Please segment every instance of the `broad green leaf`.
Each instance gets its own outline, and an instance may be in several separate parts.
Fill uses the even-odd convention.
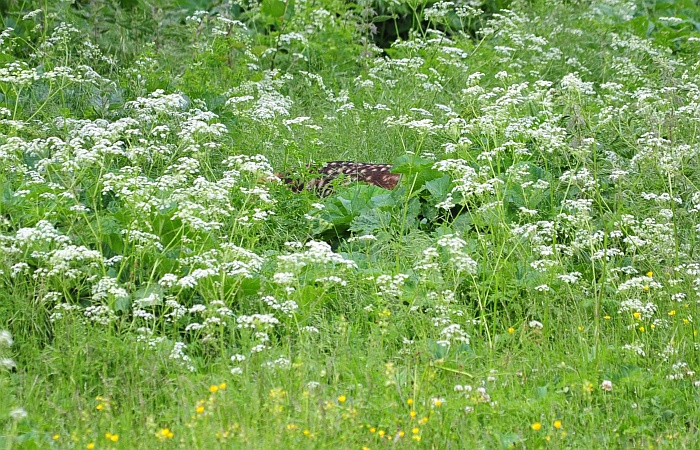
[[[279,19],[283,17],[290,18],[293,11],[294,5],[294,1],[292,0],[285,1],[281,0],[263,0],[261,7],[261,12],[266,15],[270,16],[274,18]]]
[[[450,191],[451,179],[448,175],[443,176],[443,177],[431,180],[426,182],[426,187],[431,194],[435,199],[440,201],[443,200]]]
[[[380,211],[375,209],[369,209],[364,211],[351,222],[350,227],[350,231],[362,234],[367,234],[372,233],[376,230],[387,226],[392,221],[392,213]]]
[[[129,311],[129,310],[131,306],[131,299],[128,297],[123,297],[118,299],[117,299],[114,305],[114,310],[117,312],[124,312]]]
[[[415,174],[432,167],[434,163],[433,161],[414,155],[404,155],[396,159],[392,168],[392,173],[396,173],[400,174],[409,175]]]

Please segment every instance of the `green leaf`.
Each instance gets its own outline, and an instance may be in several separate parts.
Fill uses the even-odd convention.
[[[450,176],[446,175],[443,177],[431,180],[426,182],[426,187],[431,194],[436,199],[440,201],[444,200],[444,199],[450,191],[451,180]]]
[[[283,16],[286,8],[285,2],[280,0],[263,0],[261,7],[261,12],[266,15],[278,18]]]
[[[536,394],[537,398],[546,398],[548,392],[548,388],[545,384],[545,386],[538,386],[536,389]]]
[[[462,212],[464,213],[458,215],[453,221],[451,225],[455,231],[459,231],[470,230],[473,224],[473,221],[470,214],[466,212]]]
[[[384,194],[380,194],[372,196],[370,202],[373,207],[383,208],[388,207],[396,206],[396,202],[393,197],[389,192]]]
[[[252,278],[246,278],[241,281],[240,288],[244,295],[253,295],[259,292],[261,286],[261,282],[259,277],[256,276]]]
[[[378,15],[372,18],[372,22],[377,23],[385,22],[391,20],[395,18],[395,16],[391,15]]]
[[[121,232],[122,228],[117,218],[112,215],[105,215],[95,220],[91,221],[91,226],[95,229],[99,230],[102,234],[102,252],[110,256],[123,254],[124,248],[124,241]]]
[[[118,299],[117,299],[114,305],[114,310],[117,312],[128,312],[131,306],[131,299],[128,297],[122,297]]]
[[[256,45],[251,48],[251,52],[256,56],[260,57],[269,47],[264,45]],[[257,73],[254,73],[251,77],[252,82],[253,81],[260,81],[261,77],[263,76]]]
[[[450,347],[446,345],[442,345],[436,341],[428,338],[428,350],[430,355],[434,359],[444,359],[447,355]]]
[[[405,228],[410,228],[416,225],[420,214],[422,209],[420,200],[415,197],[410,200],[406,206],[405,217]]]
[[[392,219],[391,213],[377,210],[378,209],[370,209],[364,211],[350,223],[350,231],[363,234],[373,233],[374,231],[388,226]]]
[[[412,175],[431,168],[435,162],[415,155],[404,155],[395,160],[391,172],[406,175]]]
[[[284,0],[263,0],[261,7],[261,12],[266,15],[270,16],[274,18],[279,19],[283,17],[289,19],[293,13],[294,5],[294,0],[282,1]]]

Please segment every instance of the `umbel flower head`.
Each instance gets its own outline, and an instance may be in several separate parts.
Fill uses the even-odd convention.
[[[13,343],[13,339],[11,334],[9,331],[5,330],[0,330],[0,347],[4,346],[5,347],[11,347]]]

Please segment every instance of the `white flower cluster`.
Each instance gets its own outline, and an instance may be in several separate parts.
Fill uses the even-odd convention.
[[[298,309],[298,306],[296,302],[292,300],[288,300],[280,303],[272,296],[265,296],[261,299],[264,303],[274,310],[277,310],[291,318]]]
[[[246,329],[261,330],[265,331],[270,329],[279,324],[281,322],[271,314],[254,314],[252,315],[242,315],[237,318],[238,328]]]
[[[402,295],[402,288],[405,282],[409,277],[409,275],[401,273],[393,276],[389,275],[381,275],[376,278],[376,282],[379,295],[387,297],[396,297],[400,298]]]
[[[652,302],[643,303],[642,301],[636,298],[632,298],[621,302],[619,307],[618,314],[622,314],[627,312],[638,313],[640,314],[640,319],[651,319],[654,314],[655,314],[657,309],[657,305]]]
[[[282,255],[277,257],[279,265],[289,270],[298,271],[307,266],[338,266],[349,269],[358,267],[356,263],[332,251],[331,246],[325,242],[311,240],[304,245],[305,249],[304,251],[286,255]]]
[[[187,348],[186,344],[182,342],[175,342],[168,358],[175,360],[179,362],[189,370],[194,371],[196,370],[193,364],[191,358],[184,352]]]
[[[278,118],[289,117],[293,102],[289,97],[280,93],[281,88],[291,76],[279,75],[276,71],[266,72],[262,80],[255,82],[246,82],[228,92],[226,106],[231,108],[236,115],[248,118],[254,121],[265,123],[271,122]]]
[[[9,371],[15,369],[16,365],[15,361],[11,358],[7,357],[3,357],[3,348],[10,348],[13,344],[13,340],[12,336],[10,332],[5,330],[0,330],[0,368]]]

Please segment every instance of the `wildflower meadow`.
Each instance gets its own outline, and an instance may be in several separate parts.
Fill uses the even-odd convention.
[[[221,448],[442,449],[671,449],[700,448],[700,249],[694,248],[700,238],[700,6],[687,0],[0,0],[0,449],[208,449]],[[304,184],[317,166],[333,160],[388,164],[402,178],[392,191],[364,183],[335,183],[328,195],[289,189],[285,176]]]

